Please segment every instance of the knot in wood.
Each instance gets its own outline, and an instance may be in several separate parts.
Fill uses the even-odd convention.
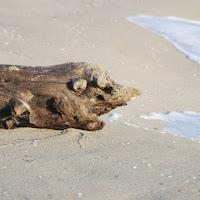
[[[72,81],[72,89],[77,92],[81,92],[85,90],[87,87],[87,81],[84,79],[75,79],[73,80]]]

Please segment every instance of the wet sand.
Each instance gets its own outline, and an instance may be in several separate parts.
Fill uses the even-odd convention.
[[[173,16],[200,21],[199,14],[200,2],[194,0],[188,1],[176,1],[177,6],[172,0],[167,1],[151,0],[146,1],[136,0],[125,1],[103,0],[66,0],[40,0],[36,1],[14,0],[5,1],[0,0],[0,64],[49,65],[72,61],[83,61],[101,64],[106,67],[115,80],[119,83],[138,88],[142,91],[142,96],[129,102],[127,106],[115,109],[111,112],[124,115],[115,121],[109,121],[109,114],[102,116],[106,123],[105,127],[102,131],[93,132],[71,129],[63,131],[33,129],[23,128],[8,131],[0,130],[0,199],[6,200],[15,199],[43,200],[49,199],[58,200],[79,199],[150,200],[170,199],[179,200],[200,200],[200,145],[199,141],[178,137],[162,131],[163,123],[157,120],[146,120],[139,117],[150,112],[189,111],[200,112],[200,66],[188,59],[163,38],[127,21],[125,17],[141,14],[156,16]],[[129,126],[123,122],[139,126],[138,128]]]

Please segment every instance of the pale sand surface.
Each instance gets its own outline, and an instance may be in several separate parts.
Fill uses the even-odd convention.
[[[160,121],[149,121],[138,117],[149,112],[160,112],[192,110],[200,113],[200,66],[190,61],[163,38],[125,20],[126,16],[141,14],[146,14],[156,16],[174,16],[186,18],[193,20],[200,20],[199,15],[200,1],[196,0],[166,0],[114,0],[23,0],[0,0],[0,64],[52,65],[70,61],[86,61],[104,65],[118,82],[123,84],[141,89],[143,93],[142,96],[128,103],[126,107],[118,108],[111,113],[119,113],[124,115],[118,121],[110,122],[107,115],[103,116],[107,124],[103,131],[92,132],[70,129],[66,131],[41,130],[37,129],[19,129],[8,131],[0,130],[0,199],[4,200],[44,200],[48,199],[59,200],[81,199],[148,200],[200,200],[200,142],[189,139],[177,137],[170,134],[161,133],[162,125]],[[136,123],[140,128],[129,127],[121,122]]]

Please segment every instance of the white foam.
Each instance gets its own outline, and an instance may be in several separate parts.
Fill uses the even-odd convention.
[[[122,117],[123,115],[122,114],[114,113],[112,114],[110,114],[109,117],[109,121],[115,121]]]
[[[177,135],[194,139],[200,140],[200,113],[192,112],[193,111],[177,112],[173,111],[165,114],[161,113],[149,113],[148,115],[142,116],[141,117],[141,118],[148,119],[153,119],[162,120],[164,123],[164,131],[172,133],[176,135]]]
[[[140,127],[132,123],[124,122],[123,123],[127,125],[135,128],[139,128]]]
[[[162,36],[174,45],[178,50],[184,54],[191,60],[197,63],[200,63],[200,22],[198,21],[189,20],[175,17],[156,17],[144,15],[140,15],[136,16],[130,16],[126,18],[127,20],[140,26],[149,29],[149,30]]]

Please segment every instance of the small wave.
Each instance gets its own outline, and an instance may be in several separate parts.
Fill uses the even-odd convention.
[[[150,113],[141,117],[141,118],[148,119],[153,119],[162,120],[164,123],[164,131],[171,133],[172,133],[175,135],[186,137],[194,139],[200,140],[200,113],[192,112],[193,111],[177,112],[173,111],[165,114],[161,113]]]
[[[136,16],[130,16],[126,18],[127,20],[151,31],[162,36],[174,45],[178,50],[184,54],[191,60],[197,63],[200,63],[200,22],[174,17],[173,16],[169,17],[156,17],[144,15],[140,15]]]

